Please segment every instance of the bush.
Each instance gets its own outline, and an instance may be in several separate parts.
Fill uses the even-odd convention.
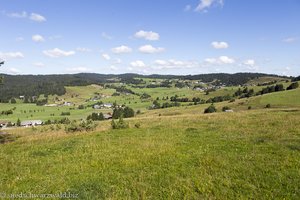
[[[222,109],[223,112],[227,111],[225,110],[230,110],[231,108],[227,106],[224,106]]]
[[[94,130],[97,126],[98,125],[91,120],[83,121],[82,121],[79,123],[75,120],[73,121],[65,127],[65,131],[68,132],[73,132],[86,131],[90,131]]]
[[[294,82],[292,83],[291,84],[291,85],[287,87],[287,90],[290,90],[298,88],[299,86],[298,82]]]
[[[102,112],[98,113],[92,113],[92,114],[87,116],[87,120],[100,121],[104,120],[104,116]]]
[[[251,110],[253,108],[250,106],[248,106],[248,110]]]
[[[61,115],[62,116],[70,115],[70,112],[62,112]]]
[[[124,121],[122,117],[120,117],[118,121],[112,120],[111,125],[113,130],[114,129],[124,129],[129,128],[129,124],[128,123]]]
[[[271,108],[271,104],[268,104],[264,107],[267,108]]]
[[[13,97],[10,102],[11,104],[15,104],[16,102],[16,101]]]
[[[217,110],[213,104],[209,106],[209,107],[204,110],[204,113],[212,113],[217,112]]]
[[[0,132],[0,144],[2,144],[15,141],[17,139],[16,136],[9,134]]]
[[[136,128],[140,128],[141,125],[138,121],[135,125]]]
[[[85,109],[85,106],[84,105],[80,105],[79,104],[78,109]]]

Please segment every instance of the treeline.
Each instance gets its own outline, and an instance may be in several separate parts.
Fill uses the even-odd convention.
[[[218,84],[233,85],[242,85],[248,82],[249,80],[265,76],[281,77],[281,76],[256,73],[242,73],[232,74],[218,73],[212,74],[190,75],[185,76],[165,75],[150,75],[128,74],[113,75],[111,74],[106,75],[102,74],[86,73],[79,74],[46,75],[10,75],[0,74],[0,76],[4,76],[4,82],[0,86],[0,102],[8,102],[12,98],[16,98],[20,96],[38,96],[42,94],[49,95],[57,94],[58,95],[62,95],[66,93],[65,86],[84,86],[92,84],[98,84],[111,83],[123,81],[126,83],[137,84],[142,83],[142,78],[152,78],[167,79],[160,84],[151,84],[145,87],[171,87],[171,83],[168,79],[196,80],[200,80],[203,82],[210,82],[214,81]],[[131,93],[131,91],[123,91],[126,92]]]

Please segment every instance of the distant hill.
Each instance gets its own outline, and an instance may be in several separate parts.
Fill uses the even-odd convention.
[[[9,99],[23,95],[30,97],[34,96],[38,96],[41,94],[49,95],[54,94],[60,95],[65,94],[65,86],[84,86],[92,84],[97,84],[115,82],[134,83],[135,77],[140,79],[144,78],[171,79],[196,80],[200,80],[203,82],[210,82],[214,81],[218,84],[224,84],[228,86],[241,85],[245,84],[249,81],[261,77],[266,77],[289,78],[282,76],[258,73],[240,73],[232,74],[220,73],[210,74],[188,75],[160,75],[156,74],[152,75],[143,75],[131,73],[115,75],[116,74],[106,74],[84,73],[79,74],[72,74],[50,75],[12,75],[0,74],[4,78],[4,82],[0,86],[0,102],[7,102]]]

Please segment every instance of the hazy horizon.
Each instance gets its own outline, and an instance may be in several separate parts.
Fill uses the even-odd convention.
[[[161,1],[157,0],[149,1],[129,0],[119,1],[115,0],[107,1],[99,1],[93,0],[86,2],[78,0],[71,1],[51,0],[40,1],[36,0],[20,1],[15,0],[9,1],[0,0],[0,20],[2,27],[0,41],[0,59],[6,61],[4,65],[0,67],[0,73],[9,74],[69,74],[84,73],[113,74],[136,73],[146,75],[154,74],[171,75],[185,75],[194,74],[254,72],[290,76],[298,76],[300,63],[300,28],[299,24],[300,16],[300,2],[296,0],[280,0],[276,1],[266,0],[239,1],[227,0],[215,0]]]

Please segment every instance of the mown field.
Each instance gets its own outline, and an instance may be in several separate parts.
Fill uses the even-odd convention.
[[[42,132],[30,129],[16,129],[11,133],[19,136],[17,141],[0,145],[0,168],[4,173],[0,173],[0,191],[7,193],[32,193],[36,194],[66,192],[77,193],[80,199],[300,199],[300,123],[300,110],[270,109],[246,111],[236,113],[196,114],[184,114],[173,116],[147,117],[128,119],[131,128],[122,130],[111,130],[108,121],[100,123],[99,127],[96,131],[88,133],[66,133],[62,131],[50,131]],[[138,122],[142,125],[139,129],[133,126]]]

